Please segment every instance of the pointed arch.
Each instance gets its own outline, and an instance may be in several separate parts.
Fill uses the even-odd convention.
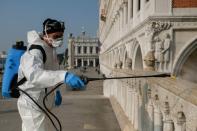
[[[143,70],[143,62],[142,53],[140,45],[138,41],[137,40],[134,44],[133,49],[133,65],[132,66],[134,67],[131,67],[135,70]]]
[[[183,79],[191,81],[197,83],[197,78],[193,76],[195,76],[197,72],[197,65],[196,67],[197,63],[197,38],[195,38],[185,45],[177,56],[177,58],[175,60],[173,67],[173,75]]]

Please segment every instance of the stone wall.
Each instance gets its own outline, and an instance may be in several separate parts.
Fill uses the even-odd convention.
[[[102,45],[100,55],[100,67],[102,72],[108,77],[113,77],[139,75],[150,73],[169,73],[173,76],[170,78],[155,78],[112,80],[108,80],[104,82],[104,96],[115,99],[117,103],[119,103],[121,108],[135,130],[142,131],[197,131],[197,99],[196,95],[197,90],[197,86],[195,74],[197,73],[196,67],[197,61],[196,52],[197,54],[197,17],[196,12],[197,8],[172,8],[172,0],[155,0],[157,1],[148,0],[139,2],[139,0],[122,0],[118,1],[108,0],[100,0],[100,9],[104,10],[103,18],[99,21],[99,38]]]

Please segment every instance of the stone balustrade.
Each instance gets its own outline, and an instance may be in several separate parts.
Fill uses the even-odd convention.
[[[196,131],[197,127],[197,84],[192,84],[182,80],[177,80],[173,78],[149,78],[143,79],[145,78],[135,79],[109,80],[104,81],[104,95],[108,97],[113,98],[118,102],[125,113],[134,129],[140,131]],[[106,76],[109,77],[123,76],[140,75],[144,74],[145,72],[127,70],[125,69],[119,70],[121,69],[112,69],[105,65],[101,65],[101,69],[106,72]],[[147,72],[150,73],[155,73],[153,72]]]

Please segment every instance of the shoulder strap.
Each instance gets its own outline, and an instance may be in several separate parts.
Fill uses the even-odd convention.
[[[41,45],[31,45],[29,49],[29,51],[33,49],[37,49],[41,51],[43,56],[43,63],[47,62],[46,61],[46,55],[45,51]],[[24,77],[23,80],[22,78],[20,82],[19,80],[19,84],[21,81],[22,84],[26,81],[28,80]],[[47,88],[45,88],[45,94],[47,94]]]
[[[17,86],[19,86],[23,84],[27,81],[26,77],[23,77],[18,83],[17,81]]]
[[[45,51],[41,45],[31,45],[29,49],[29,50],[36,49],[40,50],[42,53],[43,57],[43,61],[45,64],[46,60],[46,55]]]
[[[43,57],[43,61],[45,64],[46,60],[46,54],[42,46],[38,45],[31,45],[29,49],[29,50],[36,49],[40,50],[42,53]],[[25,83],[27,80],[24,76],[18,83],[17,81],[17,86],[19,86]]]

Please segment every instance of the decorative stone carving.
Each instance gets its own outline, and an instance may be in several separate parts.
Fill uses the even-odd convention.
[[[122,61],[118,61],[117,66],[117,68],[121,69],[122,67]]]
[[[157,37],[159,36],[155,37],[155,42],[154,40],[155,44],[155,56],[156,62],[162,62],[163,60],[163,53],[162,55],[163,47],[163,43],[159,37]]]
[[[170,35],[167,33],[163,42],[163,51],[162,52],[164,56],[164,61],[163,59],[164,65],[164,69],[166,72],[168,68],[168,64],[170,61],[170,48],[171,44]]]
[[[106,13],[105,9],[102,9],[101,12],[100,19],[105,22],[106,20]]]
[[[125,63],[125,68],[127,69],[131,69],[132,67],[132,59],[130,58],[126,58]]]
[[[159,33],[165,30],[167,30],[171,28],[172,24],[169,22],[164,22],[155,21],[151,22],[151,24],[147,27],[146,32],[146,36],[148,39],[148,47],[149,45],[148,49],[150,50],[154,50],[154,46],[153,43],[154,37],[159,35]]]
[[[156,64],[156,68],[157,70],[161,70],[162,69],[163,61],[164,57],[163,59],[163,52],[162,54],[163,48],[163,41],[161,41],[161,39],[157,36],[156,36],[154,41],[155,45],[155,58],[156,62],[155,60]]]
[[[155,69],[155,60],[154,51],[152,50],[148,52],[144,58],[144,61],[146,66],[145,70],[150,71],[154,71]]]

